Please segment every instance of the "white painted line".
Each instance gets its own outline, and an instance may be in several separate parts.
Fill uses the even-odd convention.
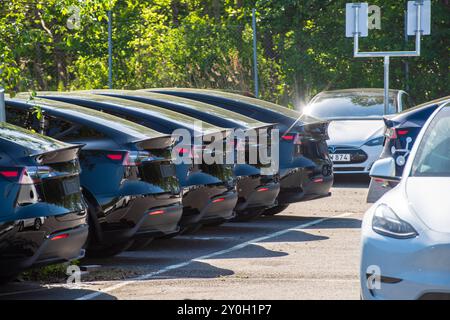
[[[202,256],[177,264],[168,266],[164,268],[126,281],[122,281],[93,293],[88,294],[76,299],[77,300],[89,300],[94,299],[103,294],[116,290],[143,280],[148,280],[156,276],[172,270],[179,269],[189,265],[192,263],[229,253],[263,241],[283,235],[292,231],[296,231],[300,229],[304,229],[321,223],[325,221],[351,216],[357,214],[349,212],[335,216],[319,219],[290,228],[281,230],[274,233],[247,241],[233,247]]]
[[[177,236],[176,239],[179,240],[196,240],[203,241],[222,240],[226,240],[233,239],[233,237],[217,237],[211,236],[213,237],[203,236]]]

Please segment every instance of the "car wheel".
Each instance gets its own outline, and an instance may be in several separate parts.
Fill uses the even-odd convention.
[[[36,231],[40,230],[42,226],[42,222],[40,218],[36,218],[34,224],[34,228]]]
[[[278,206],[270,208],[265,210],[262,214],[266,216],[272,216],[280,213],[287,209],[289,205],[278,205]]]
[[[130,251],[139,251],[144,249],[149,246],[149,244],[155,239],[151,238],[137,238],[139,239],[135,239],[133,243],[127,250]]]

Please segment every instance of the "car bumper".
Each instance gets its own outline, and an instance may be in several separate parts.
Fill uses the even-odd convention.
[[[331,196],[330,190],[332,186],[334,179],[333,175],[324,176],[324,175],[314,173],[322,170],[311,170],[302,168],[288,169],[281,178],[281,189],[277,201],[279,205],[283,205],[320,198]]]
[[[8,232],[2,234],[0,241],[0,275],[13,275],[31,267],[69,261],[84,257],[84,251],[82,248],[87,240],[89,229],[88,224],[80,224],[73,228],[47,234],[48,226],[57,225],[61,226],[60,230],[64,229],[63,225],[68,223],[60,222],[54,217],[49,217],[45,219],[40,230],[31,230],[26,228],[21,230],[20,223],[16,223],[10,227]]]
[[[345,174],[369,174],[374,162],[378,160],[381,154],[382,150],[382,146],[368,147],[363,146],[359,149],[363,151],[368,155],[366,161],[359,163],[337,163],[333,164],[334,174],[340,175]]]
[[[250,209],[261,208],[269,208],[275,205],[281,187],[277,177],[256,175],[254,176],[240,177],[237,186],[239,199],[235,209],[238,215],[241,213]]]
[[[439,299],[443,298],[450,299],[450,237],[436,241],[423,239],[426,238],[420,235],[416,238],[402,240],[385,237],[376,233],[369,226],[363,228],[361,264],[360,269],[361,295],[363,299],[372,300],[396,300]],[[378,277],[373,276],[369,279],[377,281],[369,286],[367,277],[371,270],[377,270]]]
[[[228,187],[223,184],[217,185],[199,185],[189,189],[183,196],[183,204],[184,208],[182,217],[180,221],[180,227],[183,228],[216,220],[220,221],[221,220],[225,221],[234,217],[234,210],[237,200],[237,196],[235,188]]]
[[[127,201],[122,203],[122,207],[113,210],[106,216],[107,224],[103,223],[102,237],[101,242],[110,244],[123,242],[136,237],[157,237],[179,232],[179,223],[183,212],[183,208],[180,196],[168,194],[156,194],[139,197],[135,197]]]

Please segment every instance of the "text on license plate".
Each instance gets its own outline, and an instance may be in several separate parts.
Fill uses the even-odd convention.
[[[330,154],[331,160],[334,162],[350,162],[351,160],[351,155],[349,154]]]

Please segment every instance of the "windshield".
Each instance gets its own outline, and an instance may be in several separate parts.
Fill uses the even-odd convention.
[[[413,164],[412,173],[413,176],[422,177],[450,177],[450,107],[445,107],[435,117],[427,129],[421,142]]]
[[[321,96],[305,109],[305,114],[319,118],[325,119],[348,118],[365,118],[369,117],[374,118],[381,118],[384,114],[384,97],[381,95],[367,95],[344,93],[346,94],[325,95]],[[393,96],[390,97],[388,114],[394,114],[396,113]]]

